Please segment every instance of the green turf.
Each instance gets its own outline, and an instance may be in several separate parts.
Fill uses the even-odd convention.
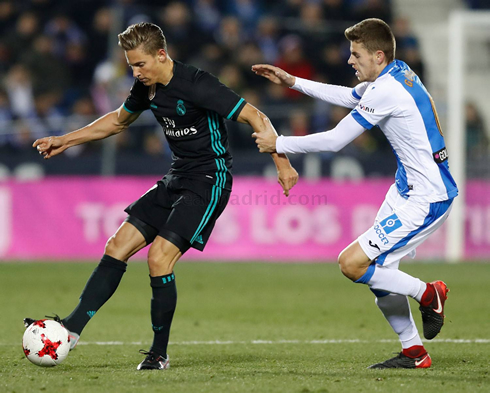
[[[176,269],[179,300],[172,330],[170,347],[171,369],[163,372],[137,372],[134,367],[143,359],[137,349],[149,349],[151,338],[149,317],[150,291],[146,265],[139,263],[131,264],[117,292],[85,329],[81,343],[62,365],[48,369],[36,367],[25,359],[21,348],[22,318],[26,316],[38,317],[55,312],[65,317],[73,308],[94,264],[19,263],[15,264],[0,264],[0,305],[3,320],[0,339],[0,392],[131,392],[142,391],[191,392],[425,392],[490,392],[488,341],[481,343],[427,342],[426,347],[433,358],[433,367],[427,370],[365,370],[369,364],[386,359],[400,349],[395,337],[374,303],[374,297],[365,286],[351,283],[341,275],[335,264],[241,264],[181,263]],[[404,270],[427,281],[443,278],[451,289],[446,309],[446,324],[438,339],[490,339],[489,264],[401,264]],[[121,341],[125,345],[95,345],[107,341]],[[416,304],[412,303],[417,324],[421,320]],[[337,343],[314,343],[315,340],[344,340]],[[229,342],[217,344],[212,341]]]

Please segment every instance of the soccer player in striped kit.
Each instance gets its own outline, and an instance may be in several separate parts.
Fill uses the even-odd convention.
[[[251,70],[275,83],[287,86],[308,95],[353,110],[331,131],[300,137],[278,137],[269,121],[263,120],[268,130],[253,134],[260,151],[292,154],[313,152],[338,151],[365,131],[378,126],[391,144],[398,164],[395,180],[379,210],[373,226],[342,251],[338,259],[342,273],[356,283],[367,284],[376,297],[376,303],[400,339],[402,350],[397,356],[380,363],[373,364],[370,368],[427,368],[431,366],[431,359],[424,347],[412,317],[407,295],[420,302],[425,339],[433,339],[440,331],[444,322],[444,306],[448,290],[443,281],[427,283],[398,270],[400,259],[407,255],[415,257],[415,248],[446,221],[458,189],[449,171],[447,151],[433,100],[416,74],[403,62],[395,59],[395,39],[390,28],[384,21],[372,18],[365,20],[345,30],[345,36],[351,42],[349,62],[360,82],[354,89],[319,83],[295,77],[280,69],[269,65],[254,65]]]

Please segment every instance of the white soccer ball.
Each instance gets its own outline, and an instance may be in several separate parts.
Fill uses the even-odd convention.
[[[23,336],[23,347],[24,353],[28,360],[38,366],[47,367],[55,366],[61,363],[67,356],[70,350],[70,346],[68,332],[60,323],[52,320],[38,320],[29,326],[26,330]]]

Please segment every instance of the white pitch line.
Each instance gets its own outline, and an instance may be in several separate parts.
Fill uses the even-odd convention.
[[[398,343],[398,340],[392,339],[371,340],[351,339],[326,339],[324,340],[262,340],[240,341],[223,341],[219,340],[207,341],[192,341],[170,342],[169,345],[250,345],[270,345],[291,344],[314,345],[339,344],[355,344],[360,343],[364,344],[375,343]],[[424,340],[424,342],[437,343],[470,344],[490,344],[490,339],[435,339],[430,341]],[[110,341],[98,341],[86,342],[82,341],[77,344],[80,345],[118,346],[127,345],[147,345],[151,343],[150,341],[146,342],[139,341],[137,342]],[[16,346],[20,344],[0,343],[0,346]]]
[[[302,344],[317,345],[336,344],[377,343],[396,343],[399,341],[394,339],[372,340],[348,339],[327,339],[325,340],[272,340],[231,341],[222,341],[218,340],[210,341],[193,341],[171,342],[168,345],[245,345],[249,344],[256,345],[269,345],[292,344]],[[490,339],[435,339],[430,341],[431,343],[444,343],[467,344],[490,344]],[[150,343],[138,342],[128,342],[112,341],[110,342],[81,342],[77,345],[142,345]]]

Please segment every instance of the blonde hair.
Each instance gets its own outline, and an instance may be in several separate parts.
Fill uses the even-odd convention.
[[[396,43],[395,38],[388,24],[383,21],[383,20],[375,18],[369,18],[371,19],[366,19],[346,29],[344,33],[346,38],[351,42],[362,43],[365,48],[371,53],[373,53],[379,50],[383,51],[389,64],[395,57]]]
[[[167,46],[166,39],[160,27],[154,24],[146,22],[131,25],[123,32],[118,35],[119,40],[118,45],[126,51],[132,50],[142,46],[142,48],[146,54],[154,55],[158,50],[163,49],[167,52]]]

